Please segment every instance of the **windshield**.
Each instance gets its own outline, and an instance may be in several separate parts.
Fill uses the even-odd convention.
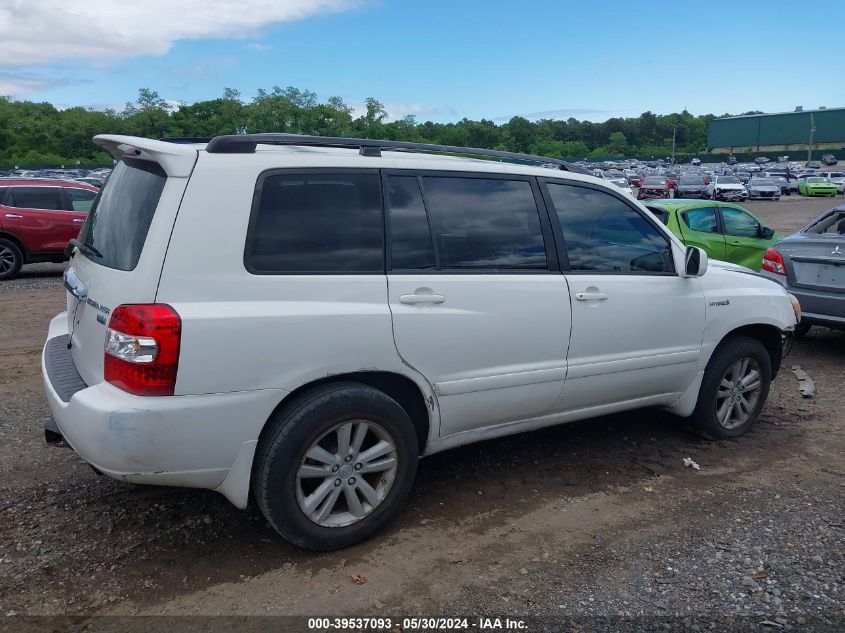
[[[770,179],[753,179],[751,182],[752,185],[757,186],[776,186],[775,180]]]
[[[810,183],[823,183],[828,182],[827,179],[820,177],[809,177],[805,180]]]
[[[120,270],[133,270],[137,264],[146,239],[149,228],[167,178],[165,172],[157,163],[142,160],[126,159],[118,164],[95,200],[82,230],[82,241],[98,251],[99,255],[85,254],[101,265]]]
[[[718,177],[718,184],[740,184],[738,179],[736,177],[728,176]]]
[[[664,186],[668,183],[665,178],[651,177],[646,177],[643,181],[643,185],[649,185]]]
[[[704,183],[703,178],[695,177],[682,177],[679,181],[679,185],[703,185]]]

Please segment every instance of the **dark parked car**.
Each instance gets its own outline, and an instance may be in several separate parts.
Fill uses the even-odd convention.
[[[834,155],[830,154],[826,154],[821,156],[821,162],[826,166],[831,166],[835,165],[839,162]]]
[[[757,164],[765,164],[771,161],[770,160],[770,159],[766,157],[758,157],[753,161]]]
[[[64,250],[69,241],[77,236],[98,191],[95,187],[81,183],[57,180],[34,180],[10,178],[0,180],[0,280],[10,279],[16,276],[23,264],[41,262],[63,262],[66,258]]]
[[[732,155],[727,157],[726,162],[729,165],[734,165],[738,162],[735,156]]]
[[[845,204],[824,213],[798,232],[785,238],[766,251],[763,260],[761,274],[777,281],[798,298],[802,309],[802,319],[796,330],[796,335],[805,335],[814,324],[845,330]]]
[[[815,169],[817,170],[822,168],[821,162],[817,161],[807,161],[804,166],[808,168],[809,169]]]
[[[666,177],[650,176],[645,176],[641,182],[637,194],[637,199],[669,198],[671,191]]]
[[[674,188],[674,198],[707,198],[707,192],[705,178],[698,176],[681,176],[676,184]]]

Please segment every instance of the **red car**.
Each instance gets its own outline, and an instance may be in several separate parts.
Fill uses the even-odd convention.
[[[646,176],[641,180],[636,199],[670,198],[670,189],[668,181],[665,177],[653,176]]]
[[[91,185],[67,181],[43,179],[0,178],[0,280],[7,280],[16,276],[24,264],[42,262],[61,262],[65,260],[64,250],[70,239],[77,237],[99,190]]]

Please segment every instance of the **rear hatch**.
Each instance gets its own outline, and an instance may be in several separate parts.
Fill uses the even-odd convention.
[[[95,142],[109,150],[119,161],[96,199],[79,236],[81,245],[71,258],[66,273],[68,327],[72,345],[71,353],[78,372],[89,386],[103,381],[104,347],[107,327],[111,313],[121,304],[154,303],[169,238],[182,196],[197,155],[196,148],[131,137],[103,136],[95,138]]]
[[[845,237],[820,237],[816,238],[806,237],[799,240],[790,240],[781,244],[779,249],[783,255],[788,255],[787,270],[791,283],[796,287],[845,293]]]

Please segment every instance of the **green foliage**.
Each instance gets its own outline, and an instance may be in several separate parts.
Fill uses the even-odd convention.
[[[355,118],[354,110],[338,96],[321,103],[314,92],[291,87],[274,86],[271,90],[260,89],[251,100],[245,100],[237,90],[225,88],[220,98],[189,104],[169,105],[154,89],[142,88],[134,102],[128,102],[122,112],[75,108],[58,110],[49,103],[36,103],[0,97],[0,166],[41,166],[108,163],[110,159],[90,141],[95,134],[115,133],[155,138],[170,136],[209,137],[222,134],[277,132],[390,139],[496,149],[575,159],[616,156],[661,157],[670,154],[673,129],[676,137],[676,154],[683,155],[704,151],[708,124],[714,115],[694,116],[687,111],[665,115],[646,112],[636,118],[612,118],[602,124],[573,119],[531,121],[519,115],[500,125],[488,120],[473,121],[466,118],[454,123],[418,122],[413,115],[391,122],[383,104],[374,98],[366,98],[364,112]]]

